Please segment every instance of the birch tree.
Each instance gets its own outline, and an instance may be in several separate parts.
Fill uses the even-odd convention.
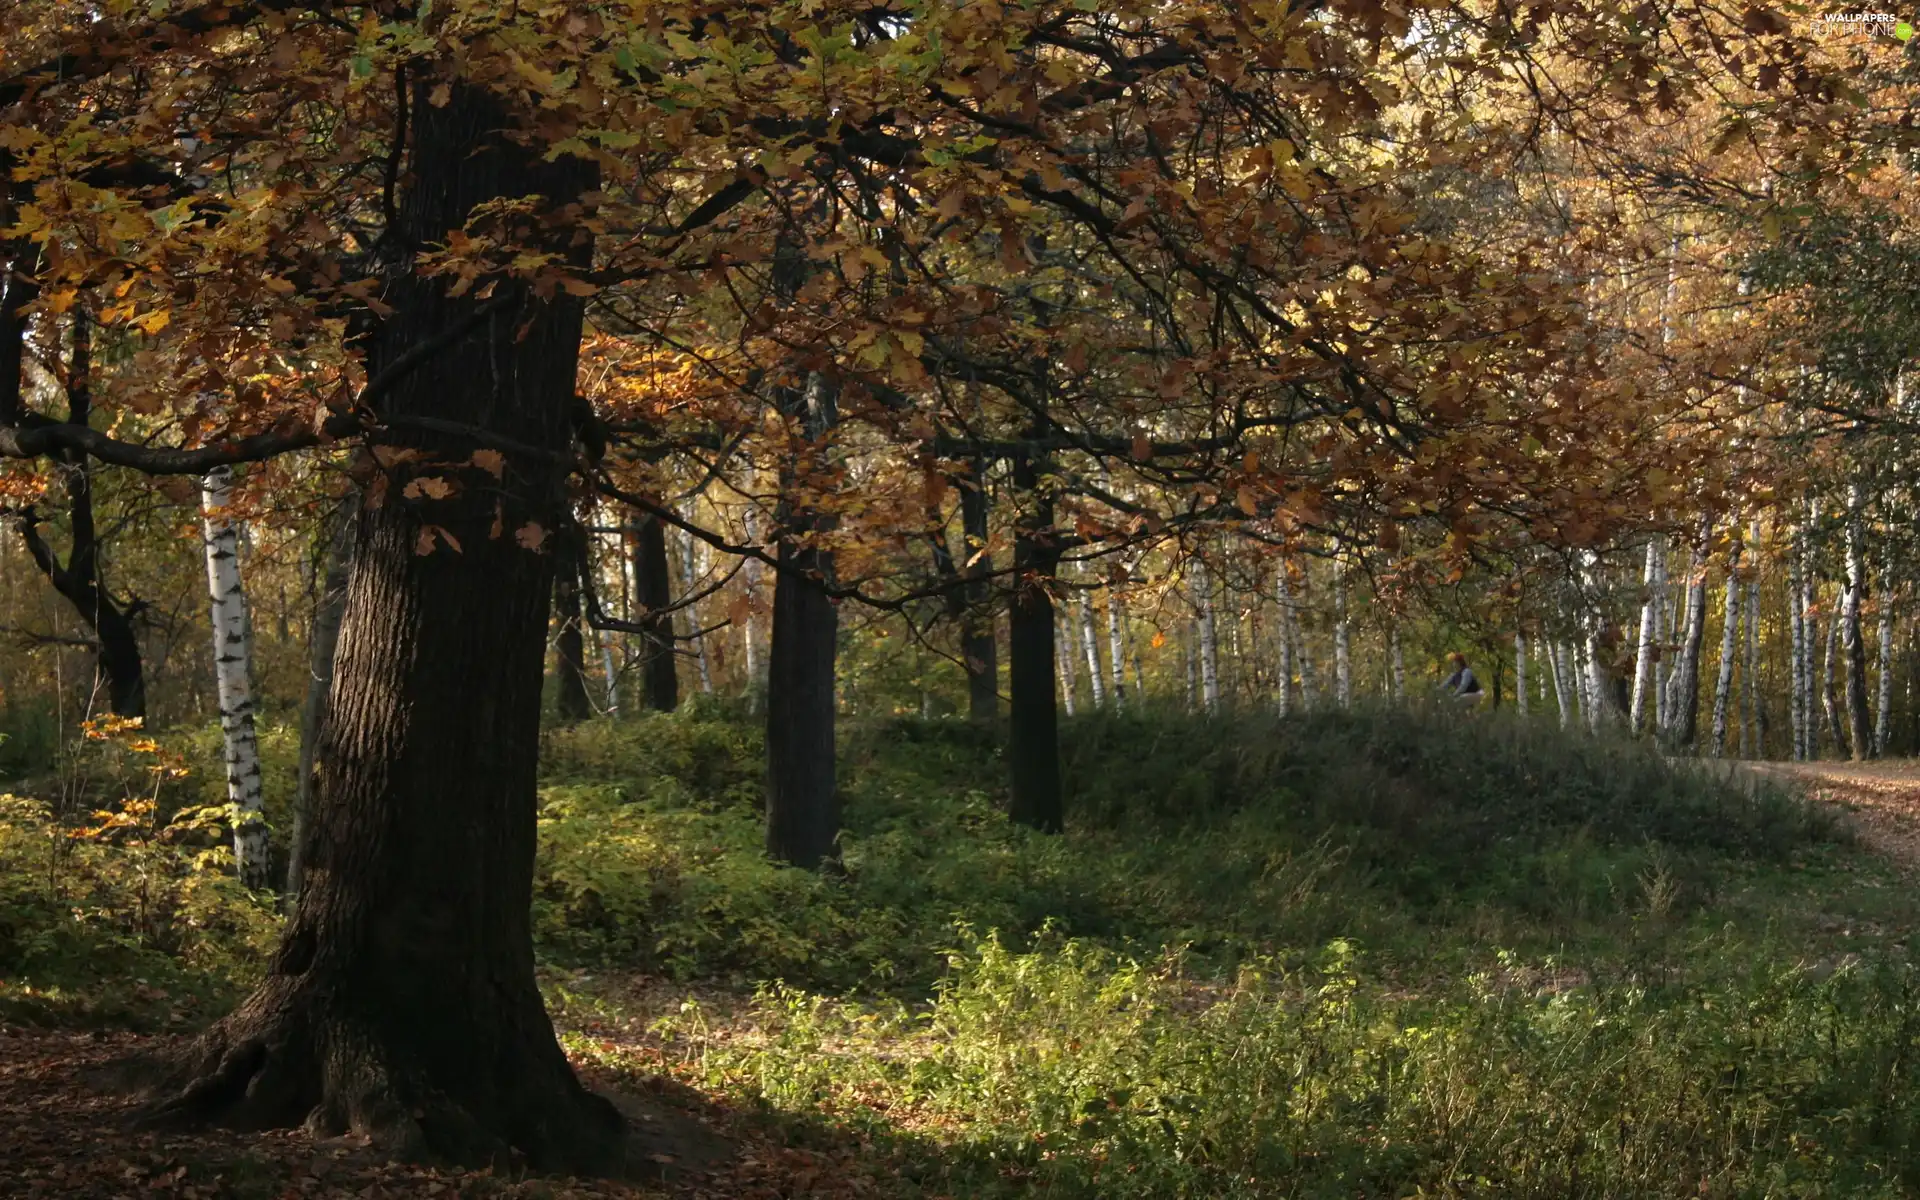
[[[212,616],[213,652],[229,802],[233,811],[233,844],[237,873],[244,886],[260,890],[270,886],[267,829],[262,813],[262,776],[255,725],[255,704],[252,685],[252,630],[239,564],[238,527],[231,517],[232,469],[222,466],[208,473],[202,481],[203,545]]]
[[[1738,573],[1741,546],[1736,541],[1729,551],[1726,585],[1724,591],[1723,625],[1719,664],[1714,695],[1709,750],[1710,757],[1720,758],[1725,753],[1735,660],[1738,649],[1741,584]]]

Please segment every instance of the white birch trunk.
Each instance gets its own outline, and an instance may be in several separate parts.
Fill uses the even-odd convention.
[[[1087,663],[1092,707],[1097,709],[1105,707],[1107,692],[1098,645],[1091,593],[1083,590],[1078,597],[1079,625],[1079,641]]]
[[[1523,631],[1516,631],[1514,639],[1516,675],[1515,686],[1517,714],[1524,719],[1528,714],[1529,708],[1528,681],[1527,641]],[[1394,649],[1396,660],[1398,656],[1398,643],[1396,630]]]
[[[1546,655],[1559,715],[1559,722],[1562,729],[1568,728],[1574,717],[1572,698],[1563,662],[1564,656],[1564,645],[1549,640],[1546,646]]]
[[[1741,583],[1738,576],[1740,548],[1737,542],[1730,548],[1723,614],[1723,633],[1715,688],[1709,748],[1709,757],[1721,758],[1725,752],[1735,659],[1739,648],[1739,624]]]
[[[1839,622],[1830,616],[1825,622],[1820,684],[1820,702],[1826,729],[1830,739],[1843,758],[1846,752],[1833,686],[1835,649]]]
[[[234,855],[239,878],[250,890],[270,887],[267,829],[262,814],[262,777],[255,726],[255,707],[251,679],[252,631],[239,565],[237,527],[229,516],[232,474],[230,468],[220,467],[205,476],[202,484],[204,553],[211,605],[216,683],[224,746],[228,799],[233,808]]]
[[[1070,619],[1062,613],[1056,617],[1055,642],[1055,661],[1060,683],[1062,704],[1065,715],[1074,716],[1076,711],[1075,687],[1076,681],[1074,640]]]
[[[1336,557],[1333,568],[1334,610],[1335,614],[1334,643],[1335,701],[1341,709],[1351,708],[1352,692],[1351,665],[1351,648],[1345,561]]]
[[[1123,600],[1117,592],[1110,590],[1107,611],[1107,627],[1109,658],[1113,690],[1114,708],[1119,709],[1124,707],[1126,696],[1124,643],[1123,633],[1124,619]]]
[[[1646,702],[1654,681],[1655,654],[1654,650],[1659,628],[1661,601],[1663,591],[1664,537],[1650,538],[1647,545],[1643,575],[1644,600],[1642,605],[1629,719],[1629,732],[1636,736],[1644,731]]]
[[[1209,574],[1199,560],[1194,560],[1194,597],[1197,614],[1197,627],[1201,697],[1204,710],[1210,715],[1217,712],[1219,705],[1219,667],[1216,626]]]

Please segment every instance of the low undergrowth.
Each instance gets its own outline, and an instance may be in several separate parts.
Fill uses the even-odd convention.
[[[1767,786],[1736,787],[1641,748],[1478,715],[1385,711],[1203,720],[1155,711],[1085,716],[1064,727],[1069,835],[1047,838],[1007,825],[998,745],[965,721],[911,720],[851,726],[842,736],[843,870],[811,874],[769,864],[760,850],[760,731],[750,722],[697,711],[575,726],[546,737],[534,919],[551,1003],[576,1055],[637,1076],[664,1073],[753,1112],[786,1144],[858,1145],[898,1195],[1219,1196],[1905,1195],[1920,1187],[1920,1104],[1913,1081],[1920,991],[1906,943],[1920,906],[1886,865],[1863,856],[1822,812]],[[272,901],[234,888],[195,746],[182,759],[124,737],[92,769],[83,804],[0,801],[0,1020],[164,1025],[202,1021],[254,977],[276,930]]]

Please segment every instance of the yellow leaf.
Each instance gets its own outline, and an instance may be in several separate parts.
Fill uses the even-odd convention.
[[[138,325],[146,334],[153,335],[159,333],[170,324],[171,314],[169,309],[156,309],[149,312],[137,320]]]
[[[485,471],[498,480],[503,478],[505,462],[503,454],[498,451],[490,449],[475,450],[470,460],[475,467]]]

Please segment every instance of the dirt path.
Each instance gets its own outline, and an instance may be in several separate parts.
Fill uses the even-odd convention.
[[[1778,762],[1740,764],[1739,770],[1799,785],[1811,799],[1839,807],[1848,813],[1866,845],[1910,872],[1920,872],[1920,759],[1897,759],[1871,762],[1796,763]]]

